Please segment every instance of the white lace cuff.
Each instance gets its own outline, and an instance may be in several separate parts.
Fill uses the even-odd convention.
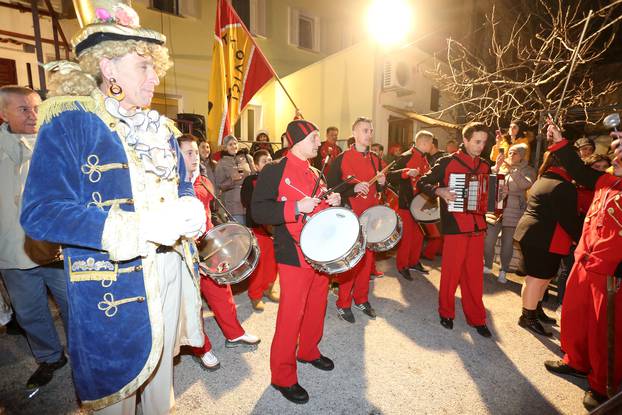
[[[102,249],[108,252],[111,261],[118,261],[129,260],[145,254],[146,250],[145,241],[140,234],[140,230],[138,214],[134,212],[129,212],[121,210],[118,205],[113,205],[109,211],[104,227],[102,238]]]

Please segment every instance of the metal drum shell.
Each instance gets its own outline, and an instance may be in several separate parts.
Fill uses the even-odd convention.
[[[244,280],[250,276],[257,266],[261,253],[257,240],[253,233],[245,226],[235,223],[228,223],[220,224],[208,231],[205,236],[206,240],[210,232],[216,232],[222,228],[227,226],[236,225],[245,230],[250,240],[249,247],[246,253],[244,260],[227,271],[222,273],[216,272],[206,272],[207,276],[213,279],[219,284],[235,284]],[[199,258],[202,262],[207,253],[202,252],[206,249],[202,249],[199,253]]]
[[[399,215],[393,210],[389,207],[380,205],[371,207],[365,210],[361,216],[362,219],[366,214],[369,210],[376,208],[386,208],[391,214],[395,215],[396,221],[396,225],[394,229],[387,237],[380,241],[376,242],[371,242],[367,239],[367,248],[375,252],[385,252],[390,250],[396,246],[402,238],[403,230],[403,224],[401,219]]]

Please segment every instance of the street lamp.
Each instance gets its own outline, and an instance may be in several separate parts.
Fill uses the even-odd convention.
[[[413,25],[412,18],[413,14],[411,5],[405,0],[374,0],[368,9],[367,18],[367,24],[370,34],[377,43],[383,46],[397,45],[402,44],[411,30]]]

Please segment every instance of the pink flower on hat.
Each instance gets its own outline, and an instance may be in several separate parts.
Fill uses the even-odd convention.
[[[139,26],[139,18],[136,12],[132,8],[127,6],[123,4],[117,4],[114,8],[114,16],[117,23],[123,26],[135,27]]]
[[[102,8],[96,8],[95,12],[96,16],[98,19],[103,21],[107,20],[111,18],[111,16],[107,10]]]

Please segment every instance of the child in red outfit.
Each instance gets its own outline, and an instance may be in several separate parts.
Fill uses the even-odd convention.
[[[230,285],[220,285],[206,275],[201,273],[200,289],[203,296],[214,313],[215,318],[226,339],[226,347],[235,347],[241,345],[257,345],[261,340],[256,336],[246,333],[238,321],[235,302],[234,301]],[[198,139],[191,135],[187,134],[181,136],[178,140],[181,152],[183,156],[188,176],[186,180],[192,181],[197,198],[204,204],[207,218],[206,226],[207,232],[213,227],[209,205],[213,198],[214,190],[213,184],[206,177],[199,175],[199,166]],[[205,342],[203,347],[193,349],[193,353],[200,358],[205,368],[209,370],[217,370],[221,365],[211,350],[212,346],[209,338],[205,334]]]

